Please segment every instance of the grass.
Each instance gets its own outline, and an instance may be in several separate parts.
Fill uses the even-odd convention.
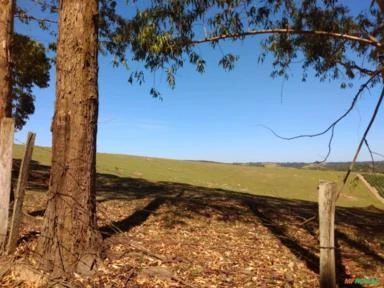
[[[258,167],[191,161],[182,161],[111,154],[98,154],[97,159],[97,223],[104,238],[105,256],[102,271],[88,280],[76,278],[72,286],[100,287],[111,281],[115,287],[280,287],[318,287],[319,257],[317,195],[316,189],[319,179],[341,181],[343,172],[286,168],[273,165]],[[363,207],[374,205],[379,208],[384,208],[359,182],[353,181],[344,190],[339,200],[339,206],[336,211],[336,223],[335,227],[337,284],[344,288],[344,279],[366,276],[380,278],[380,285],[384,279],[383,236],[383,210]],[[24,205],[25,211],[30,215],[23,224],[25,234],[20,242],[15,259],[27,261],[38,255],[35,249],[43,223],[33,218],[44,214],[49,176],[50,148],[35,147],[34,159],[44,165],[31,164],[30,179]],[[0,280],[0,287],[23,287],[12,273]],[[16,146],[14,150],[16,159],[22,156],[22,147]]]
[[[369,184],[376,188],[381,197],[384,197],[384,175],[378,174],[364,174],[364,178],[369,182]]]
[[[317,202],[317,186],[320,180],[336,181],[340,188],[344,173],[339,171],[323,170],[312,170],[280,167],[272,165],[264,167],[257,167],[215,163],[173,160],[103,153],[98,153],[97,158],[97,169],[99,173],[111,174],[122,177],[140,178],[155,182],[161,181],[166,182],[184,183],[192,185],[247,193],[255,195],[276,197],[280,198],[304,200]],[[372,205],[378,208],[384,209],[384,205],[378,202],[367,190],[362,184],[354,180],[354,175],[352,174],[338,201],[337,205],[347,207],[364,207]],[[46,165],[50,165],[51,153],[50,148],[42,147],[35,147],[32,159]],[[14,152],[14,158],[21,158],[23,149],[22,145],[15,145]]]

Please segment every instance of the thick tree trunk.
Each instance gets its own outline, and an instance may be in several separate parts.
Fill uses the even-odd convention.
[[[13,25],[13,0],[0,0],[0,119],[7,117],[11,117],[12,112],[11,103],[11,55],[10,51],[12,35]]]
[[[57,57],[56,104],[52,127],[53,136],[52,153],[52,164],[47,206],[41,240],[39,248],[43,255],[44,268],[56,274],[77,272],[83,274],[91,272],[95,266],[96,261],[99,257],[101,238],[96,221],[95,168],[97,120],[98,112],[98,65],[97,61],[98,47],[97,31],[98,13],[98,0],[79,1],[75,0],[62,0],[60,3]]]

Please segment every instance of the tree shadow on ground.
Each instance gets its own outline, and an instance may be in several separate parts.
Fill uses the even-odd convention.
[[[138,226],[147,220],[147,218],[163,204],[166,199],[162,197],[158,197],[153,200],[147,205],[142,209],[136,211],[130,216],[119,221],[113,221],[111,224],[100,227],[100,230],[104,238],[107,238],[112,236],[123,232],[127,232],[133,228],[133,227]]]
[[[123,227],[128,230],[144,221],[162,205],[173,206],[178,213],[172,212],[174,218],[191,217],[198,215],[211,218],[213,214],[223,221],[249,221],[244,215],[250,212],[272,233],[297,257],[303,260],[308,268],[319,274],[318,223],[317,215],[318,211],[317,203],[299,200],[292,200],[262,196],[256,196],[248,194],[217,189],[201,187],[178,183],[162,182],[151,183],[145,180],[120,177],[103,174],[101,179],[104,179],[98,189],[101,193],[101,201],[106,201],[114,199],[126,200],[150,197],[154,199],[144,209],[136,212],[121,221]],[[364,242],[372,237],[383,239],[384,231],[383,211],[375,208],[349,208],[337,207],[336,216],[336,250],[337,282],[340,287],[344,286],[344,280],[352,277],[347,272],[343,264],[344,256],[339,244],[340,240],[345,245],[356,251],[356,258],[352,259],[363,265],[370,262],[374,265],[384,265],[384,259],[377,252]],[[346,226],[351,235],[341,230]],[[350,285],[347,287],[360,287],[360,285]],[[302,234],[294,233],[300,229]]]
[[[50,170],[50,166],[40,164],[38,161],[31,160],[29,168],[29,173],[27,187],[28,190],[39,191],[47,191],[48,189]],[[21,159],[14,159],[12,167],[12,179],[13,187],[16,187],[16,184],[20,168],[21,163]]]
[[[214,217],[220,221],[232,222],[241,221],[248,222],[253,221],[261,223],[284,245],[297,257],[301,259],[311,271],[319,274],[318,221],[317,217],[318,209],[317,203],[306,201],[260,196],[218,189],[195,186],[187,184],[167,182],[151,182],[140,178],[120,177],[115,175],[98,173],[97,178],[97,199],[98,203],[110,201],[128,202],[140,199],[147,200],[147,204],[120,219],[100,228],[105,238],[130,230],[134,227],[142,224],[162,206],[173,207],[166,212],[158,213],[156,217],[173,219],[173,223],[183,225],[183,219],[194,217]],[[384,258],[371,247],[368,242],[383,243],[384,235],[384,224],[383,211],[374,207],[362,208],[349,208],[337,207],[336,216],[336,252],[338,283],[340,287],[344,287],[344,279],[352,277],[346,271],[343,262],[348,258],[363,265],[384,265]],[[49,167],[32,162],[31,177],[28,189],[35,190],[48,190]],[[344,246],[355,252],[352,256],[344,252]],[[41,211],[33,211],[30,215],[41,215]]]
[[[117,224],[125,223],[121,226],[128,230],[132,227],[140,224],[164,204],[176,207],[175,211],[183,211],[183,215],[173,213],[173,217],[178,218],[185,216],[198,215],[210,218],[214,213],[221,221],[248,221],[243,216],[250,212],[272,233],[295,255],[306,263],[307,267],[316,273],[319,273],[318,242],[318,222],[317,218],[318,208],[317,203],[299,200],[292,200],[261,196],[254,196],[249,194],[195,186],[180,183],[160,182],[153,183],[142,179],[125,178],[103,174],[102,176],[103,182],[98,186],[101,193],[101,201],[106,201],[114,199],[125,200],[149,197],[155,199],[147,205],[152,209],[145,208],[136,212]],[[336,240],[356,251],[356,256],[360,259],[353,259],[364,265],[369,262],[384,265],[384,259],[363,241],[354,240],[353,237],[363,240],[371,237],[382,238],[384,229],[383,211],[375,208],[346,208],[338,207],[336,214]],[[346,271],[342,261],[344,256],[338,243],[336,249],[338,283],[340,287],[344,286],[344,279],[352,277]],[[353,235],[347,233],[340,230],[345,225]],[[294,233],[299,229],[305,237]],[[305,222],[312,217],[312,221]],[[179,193],[182,196],[176,197]]]
[[[308,268],[318,274],[319,272],[319,257],[316,255],[319,253],[317,204],[304,201],[290,200],[281,199],[272,202],[265,198],[255,197],[252,199],[245,199],[244,202],[268,229],[297,257],[305,261]],[[336,212],[336,245],[335,250],[337,274],[337,284],[341,287],[345,286],[345,280],[353,276],[348,274],[343,263],[344,256],[341,247],[340,242],[342,242],[357,252],[353,261],[359,262],[362,266],[366,266],[370,261],[373,265],[369,269],[375,265],[384,265],[384,258],[363,242],[354,240],[346,233],[339,230],[344,226],[348,226],[351,231],[357,231],[354,235],[360,238],[366,232],[364,228],[370,225],[370,230],[379,233],[383,235],[382,231],[383,222],[376,218],[383,214],[382,211],[372,211],[362,208],[345,208],[337,207]],[[358,216],[359,221],[350,216],[351,213]],[[358,284],[354,284],[347,287],[362,287]],[[379,239],[383,237],[379,235],[375,235]],[[360,240],[366,239],[367,234]]]

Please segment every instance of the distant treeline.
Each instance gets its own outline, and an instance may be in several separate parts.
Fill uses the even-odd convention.
[[[270,165],[274,165],[282,167],[287,167],[301,169],[306,169],[327,170],[345,171],[350,167],[350,162],[332,162],[326,163],[316,162],[312,163],[298,162],[278,162],[274,163],[268,162],[250,162],[246,163],[232,163],[235,165],[242,165],[251,166],[264,167]],[[355,163],[353,171],[359,172],[370,173],[368,172],[384,173],[384,161],[378,161],[373,164],[369,161],[359,162]]]

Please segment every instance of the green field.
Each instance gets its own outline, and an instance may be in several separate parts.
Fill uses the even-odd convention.
[[[312,170],[280,167],[276,165],[269,165],[265,167],[259,167],[203,162],[172,160],[124,155],[99,153],[97,157],[97,169],[98,173],[112,174],[121,177],[140,178],[155,182],[161,181],[183,183],[199,186],[242,192],[257,195],[270,196],[288,199],[296,199],[312,201],[317,201],[317,186],[320,180],[336,181],[340,186],[344,173],[339,171]],[[349,182],[342,192],[337,204],[341,206],[354,207],[363,207],[373,205],[384,210],[384,205],[375,199],[362,184],[357,182],[352,174]],[[45,147],[35,147],[33,159],[45,165],[50,165],[50,149]],[[15,144],[14,153],[14,158],[21,158],[23,147]]]

